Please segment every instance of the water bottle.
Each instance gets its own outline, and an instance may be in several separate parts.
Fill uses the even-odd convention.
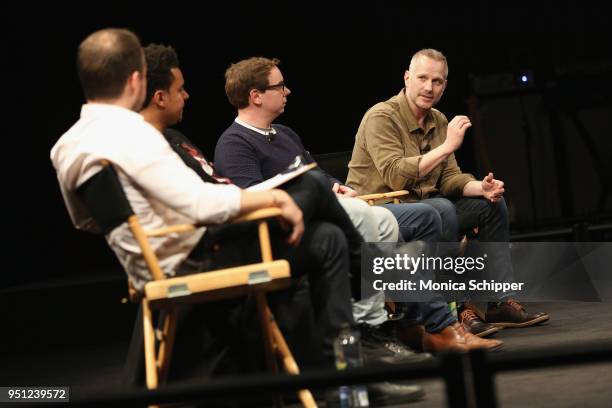
[[[348,368],[359,367],[363,366],[363,359],[361,350],[360,337],[359,332],[351,329],[350,325],[343,325],[338,335],[334,341],[334,347],[335,361],[337,370],[344,370]],[[351,386],[341,386],[339,389],[339,402],[341,408],[358,408],[369,407],[369,401],[366,385],[353,385]]]

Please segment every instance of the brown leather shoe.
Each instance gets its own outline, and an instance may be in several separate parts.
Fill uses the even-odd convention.
[[[465,352],[469,350],[483,348],[491,351],[499,349],[503,346],[503,342],[499,340],[482,339],[472,334],[467,330],[458,322],[452,325],[447,327],[438,333],[426,333],[423,338],[423,350],[430,352],[452,351],[457,352]]]
[[[543,312],[533,313],[528,313],[522,304],[510,298],[508,301],[496,303],[489,303],[485,317],[487,322],[499,327],[509,327],[518,328],[531,326],[541,323],[550,319],[549,315]]]
[[[459,322],[470,331],[473,335],[480,337],[486,337],[494,334],[498,332],[500,328],[486,322],[481,319],[474,310],[466,306],[463,310],[459,315]]]
[[[458,352],[465,352],[469,350],[466,343],[463,329],[459,330],[461,325],[457,322],[452,325],[448,326],[438,333],[431,333],[425,332],[422,341],[424,351],[431,352],[451,351]]]
[[[503,341],[495,339],[485,339],[478,337],[468,331],[470,330],[465,327],[459,323],[456,329],[460,335],[463,335],[465,343],[468,349],[468,350],[479,349],[485,349],[489,351],[493,351],[500,350],[504,345]]]

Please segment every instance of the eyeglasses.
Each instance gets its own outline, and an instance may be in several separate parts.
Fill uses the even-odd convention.
[[[283,93],[285,92],[285,85],[284,81],[278,82],[280,83],[269,85],[260,90],[265,91],[275,89],[277,89]]]

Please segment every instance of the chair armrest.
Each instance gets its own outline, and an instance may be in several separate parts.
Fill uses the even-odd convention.
[[[192,231],[198,227],[192,224],[178,224],[158,229],[147,231],[145,233],[147,237],[155,237],[160,236],[167,235],[171,233],[180,233],[185,232]]]
[[[281,215],[281,210],[276,207],[269,207],[250,212],[230,221],[230,223],[235,223],[251,221],[275,217]],[[198,225],[190,224],[178,224],[158,229],[147,231],[145,233],[147,237],[156,237],[170,234],[171,233],[180,233],[192,231],[199,227]]]
[[[174,303],[187,303],[218,300],[241,296],[255,289],[269,291],[281,289],[288,287],[290,283],[290,270],[289,263],[285,260],[277,260],[270,262],[265,262],[205,272],[195,273],[189,275],[148,282],[145,286],[144,293],[146,298],[150,303],[152,307]]]
[[[408,196],[410,191],[404,190],[395,191],[383,193],[377,193],[358,196],[356,197],[368,202],[372,201],[376,201],[386,199],[396,199],[400,197]]]
[[[262,219],[270,218],[279,216],[283,212],[277,207],[269,207],[267,208],[259,209],[243,215],[230,221],[232,223],[237,223],[257,220]]]

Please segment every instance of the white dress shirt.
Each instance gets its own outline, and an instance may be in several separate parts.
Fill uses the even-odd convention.
[[[99,160],[106,159],[113,163],[130,204],[145,230],[159,228],[180,223],[222,223],[238,213],[240,206],[240,189],[233,185],[204,183],[196,173],[184,164],[162,135],[139,114],[115,105],[103,104],[87,104],[82,107],[80,119],[60,138],[51,151],[51,159],[55,168],[65,202],[74,225],[80,229],[92,229],[94,225],[85,207],[76,193],[76,189],[99,170]],[[125,222],[107,235],[107,241],[116,254],[136,289],[140,290],[152,278],[146,266],[140,250]],[[204,228],[195,231],[150,239],[164,273],[169,276],[173,275],[176,268],[188,255],[204,233]]]

